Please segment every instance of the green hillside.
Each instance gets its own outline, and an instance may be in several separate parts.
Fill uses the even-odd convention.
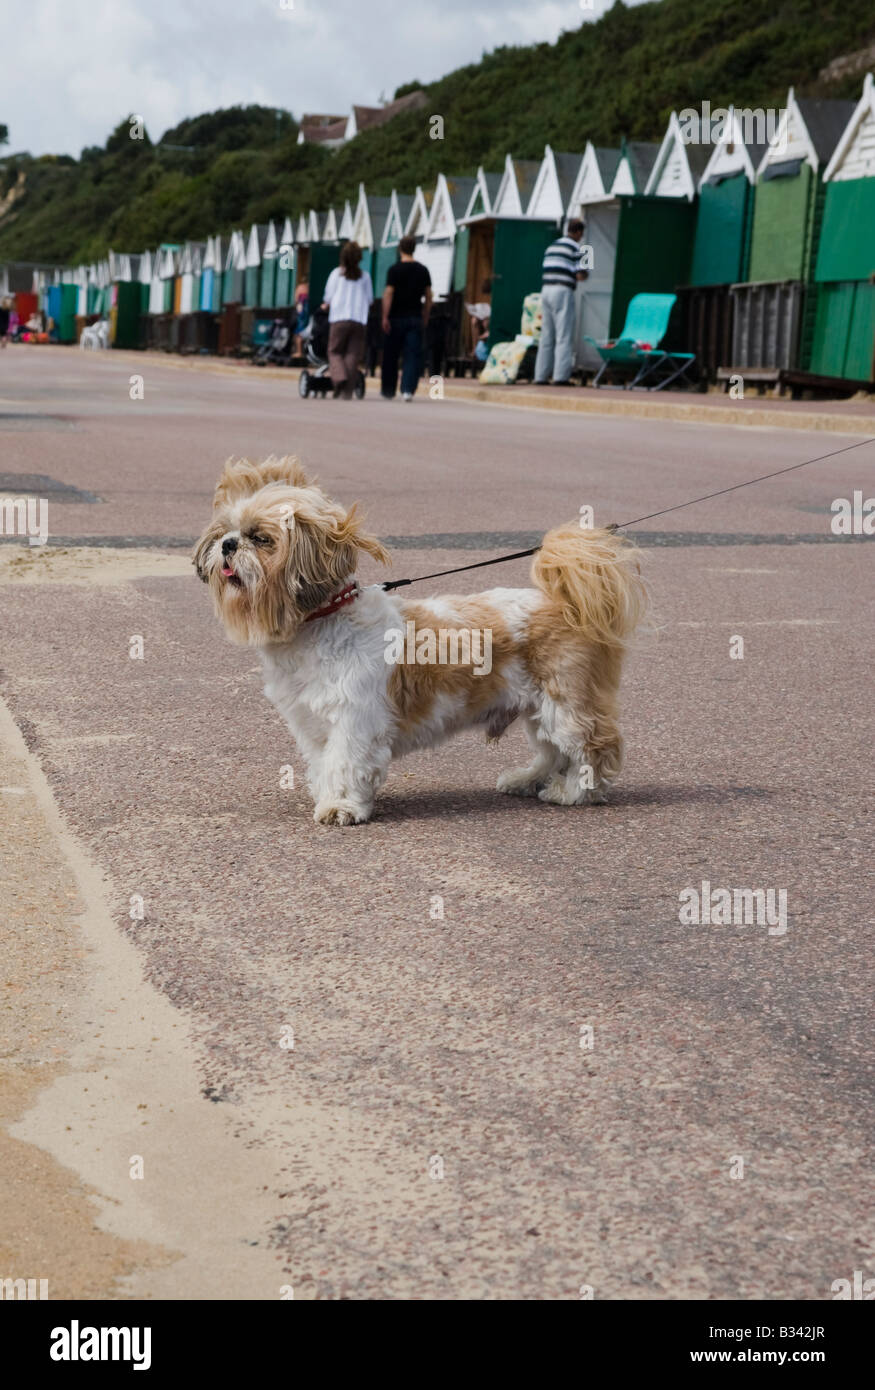
[[[618,3],[599,20],[562,36],[556,44],[501,49],[427,87],[429,106],[362,135],[336,153],[296,143],[297,125],[290,113],[253,106],[214,112],[184,121],[157,141],[131,139],[128,120],[123,118],[105,146],[84,149],[80,158],[9,154],[0,164],[0,258],[77,262],[96,258],[110,248],[135,251],[163,240],[180,241],[354,198],[361,178],[371,192],[409,191],[443,173],[473,173],[479,163],[498,171],[508,150],[521,157],[540,157],[546,142],[561,150],[582,150],[587,137],[599,144],[617,144],[622,137],[659,140],[671,109],[709,101],[716,106],[780,107],[791,83],[803,95],[857,97],[863,81],[859,64],[832,82],[818,76],[831,60],[863,49],[875,42],[875,11],[870,0],[723,0],[664,0],[631,8]],[[429,138],[429,116],[443,116],[444,140]]]

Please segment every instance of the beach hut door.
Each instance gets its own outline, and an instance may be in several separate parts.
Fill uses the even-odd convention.
[[[584,243],[592,248],[592,269],[578,291],[578,306],[577,365],[588,369],[600,366],[602,361],[592,346],[584,341],[586,335],[602,342],[609,337],[609,330],[619,222],[619,206],[615,204],[597,204],[584,208],[585,228]]]

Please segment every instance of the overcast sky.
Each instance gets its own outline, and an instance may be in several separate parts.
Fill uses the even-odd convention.
[[[375,104],[404,81],[431,81],[497,46],[549,41],[602,13],[609,0],[604,0],[505,0],[0,0],[0,121],[10,126],[9,150],[79,154],[83,145],[103,144],[113,126],[133,112],[143,115],[153,140],[184,117],[238,103],[281,105],[298,117],[305,111],[347,113],[352,103]]]

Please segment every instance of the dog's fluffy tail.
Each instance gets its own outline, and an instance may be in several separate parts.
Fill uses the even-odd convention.
[[[532,581],[541,591],[560,606],[565,621],[584,638],[610,648],[623,647],[645,614],[648,601],[647,590],[640,573],[639,550],[624,537],[608,529],[583,529],[576,522],[554,529],[546,534],[532,565]]]

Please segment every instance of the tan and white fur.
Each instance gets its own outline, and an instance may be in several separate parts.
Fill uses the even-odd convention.
[[[388,564],[385,548],[364,530],[356,512],[330,500],[292,457],[261,462],[229,460],[216,488],[213,516],[192,557],[200,577],[209,584],[217,612],[231,639],[257,647],[263,665],[266,695],[286,722],[306,763],[316,823],[346,825],[368,821],[392,759],[435,745],[463,729],[479,726],[494,740],[519,719],[533,748],[530,765],[501,773],[497,790],[564,806],[600,802],[622,766],[622,742],[617,717],[617,697],[625,646],[647,606],[635,547],[611,530],[583,529],[575,522],[548,532],[532,564],[533,589],[496,588],[475,595],[406,600],[375,585],[330,615],[307,620],[352,579],[361,553]],[[491,631],[491,669],[478,671],[470,664],[386,663],[387,635],[413,621],[416,630]]]

